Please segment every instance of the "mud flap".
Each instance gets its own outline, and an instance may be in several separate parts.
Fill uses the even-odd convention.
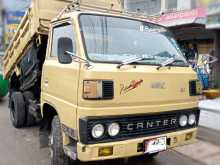
[[[49,122],[43,119],[40,123],[39,134],[40,149],[41,148],[45,148],[49,147],[49,136],[50,134],[49,129],[50,125]]]

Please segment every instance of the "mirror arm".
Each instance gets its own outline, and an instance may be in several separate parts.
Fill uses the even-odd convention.
[[[70,55],[74,58],[77,58],[85,63],[86,63],[86,65],[88,68],[92,66],[89,61],[75,55],[71,52],[67,51],[66,51],[63,53]],[[82,63],[79,61],[78,61],[78,62]]]

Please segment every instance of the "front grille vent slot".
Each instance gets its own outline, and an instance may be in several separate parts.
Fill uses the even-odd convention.
[[[103,99],[113,99],[114,95],[114,88],[113,81],[103,81]]]

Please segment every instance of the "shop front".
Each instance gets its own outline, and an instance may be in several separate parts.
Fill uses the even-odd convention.
[[[199,7],[191,10],[185,10],[168,13],[163,14],[157,21],[159,23],[167,27],[174,33],[175,37],[178,41],[183,50],[186,54],[190,49],[194,49],[195,54],[199,55],[200,54],[207,54],[211,52],[213,48],[214,34],[212,31],[207,30],[205,25],[206,15],[206,11],[203,7]]]
[[[213,68],[214,68],[213,72],[216,80],[216,87],[220,88],[220,2],[215,2],[210,4],[207,11],[207,15],[206,28],[214,33],[214,48],[215,52],[214,53],[217,58],[218,58],[218,62],[215,63]]]

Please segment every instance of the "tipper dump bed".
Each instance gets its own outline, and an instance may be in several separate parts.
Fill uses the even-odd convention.
[[[49,24],[51,20],[52,19],[63,9],[68,2],[71,2],[71,0],[33,0],[31,7],[26,12],[26,13],[21,21],[21,22],[7,50],[3,59],[4,61],[4,76],[7,80],[10,76],[10,75],[16,66],[22,56],[22,55],[28,46],[31,41],[36,39],[39,35],[47,35],[49,30]]]
[[[78,161],[89,162],[116,159],[125,159],[129,157],[141,156],[152,157],[159,152],[193,142],[196,138],[200,112],[198,108],[199,95],[201,94],[201,85],[194,70],[190,67],[172,34],[164,27],[154,23],[154,17],[150,17],[138,12],[134,13],[123,11],[126,4],[121,0],[33,0],[33,4],[24,17],[4,57],[4,78],[9,79],[9,109],[10,121],[15,128],[23,128],[39,123],[39,141],[42,148],[49,147],[51,152],[51,165],[69,165]]]
[[[97,10],[101,9],[105,9],[122,10],[121,1],[117,0],[110,0],[112,1],[106,0],[33,0],[31,6],[26,13],[23,18],[7,50],[3,59],[4,70],[3,73],[5,79],[10,79],[11,74],[18,70],[17,65],[31,42],[37,40],[40,35],[48,36],[50,21],[64,11],[65,7],[69,4],[78,4],[83,5],[85,9],[90,8],[90,6],[97,8]]]

